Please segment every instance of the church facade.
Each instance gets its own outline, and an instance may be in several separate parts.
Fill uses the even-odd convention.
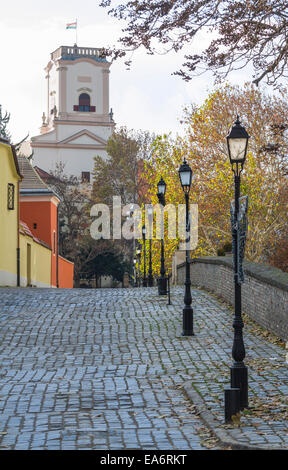
[[[95,48],[81,47],[75,46],[61,46],[51,54],[51,58],[45,69],[47,85],[47,108],[42,117],[42,124],[39,135],[33,137],[30,142],[33,152],[33,165],[38,167],[47,172],[55,170],[57,162],[63,164],[65,173],[79,177],[84,181],[90,182],[94,165],[94,156],[99,155],[103,158],[107,158],[106,147],[108,139],[111,135],[115,124],[113,119],[112,108],[109,112],[109,81],[110,65],[101,49]]]

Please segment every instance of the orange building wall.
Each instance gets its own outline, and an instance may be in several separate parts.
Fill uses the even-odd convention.
[[[51,284],[53,287],[57,287],[57,208],[55,204],[50,201],[22,201],[20,203],[20,219],[24,221],[29,227],[34,236],[35,236],[47,244],[52,249],[51,258]],[[55,247],[53,241],[53,233],[55,230]],[[36,228],[34,228],[34,224],[38,224]]]
[[[60,256],[59,257],[59,288],[73,288],[74,264],[65,259]]]

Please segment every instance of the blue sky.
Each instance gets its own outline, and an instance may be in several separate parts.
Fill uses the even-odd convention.
[[[97,0],[80,0],[39,2],[39,0],[12,0],[1,5],[0,29],[1,33],[0,105],[11,113],[10,128],[14,142],[21,140],[29,131],[30,137],[39,133],[42,113],[46,108],[46,88],[44,68],[50,59],[50,53],[61,45],[72,45],[75,41],[75,30],[66,30],[66,23],[78,18],[78,46],[107,47],[116,42],[121,33],[121,23],[109,17],[106,10],[97,6]],[[117,125],[125,125],[129,128],[148,130],[158,133],[170,132],[174,134],[183,132],[183,128],[179,122],[183,114],[183,108],[192,102],[201,103],[213,87],[211,76],[205,75],[187,83],[172,74],[182,63],[185,50],[191,52],[196,50],[207,41],[207,37],[201,36],[181,53],[151,56],[141,50],[134,53],[132,68],[129,72],[122,61],[113,63],[111,67],[110,82],[110,102]],[[244,73],[235,74],[231,76],[231,82],[242,84],[247,77]]]

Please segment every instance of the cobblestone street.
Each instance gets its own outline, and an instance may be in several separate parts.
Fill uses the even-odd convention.
[[[195,337],[181,337],[182,327],[183,287],[172,288],[171,305],[167,305],[166,296],[159,297],[156,288],[124,289],[1,289],[0,326],[0,410],[1,416],[0,449],[110,449],[161,449],[218,449],[219,444],[202,420],[196,408],[182,389],[188,382],[210,409],[220,428],[223,427],[223,388],[229,385],[229,372],[233,335],[231,310],[208,293],[196,289],[192,290],[194,313]],[[249,372],[249,395],[252,400],[276,396],[287,397],[287,365],[285,361],[285,349],[253,334],[247,327],[244,332]],[[249,443],[288,446],[287,424],[281,418],[281,408],[278,421],[266,422],[252,415],[244,415],[243,426],[231,429],[232,437]],[[272,367],[259,369],[259,363],[265,359]]]

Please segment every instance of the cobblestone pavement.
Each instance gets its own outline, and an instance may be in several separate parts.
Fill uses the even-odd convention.
[[[195,407],[183,392],[183,387],[188,381],[206,403],[219,425],[228,429],[233,438],[254,444],[288,447],[287,423],[283,419],[283,413],[287,408],[288,375],[284,349],[255,333],[250,325],[244,330],[249,372],[249,393],[255,409],[241,417],[241,425],[223,426],[223,388],[228,385],[233,333],[231,310],[208,293],[196,289],[192,290],[194,313],[195,337],[181,337],[182,327],[183,287],[172,288],[172,305],[167,306],[167,297],[159,297],[155,288],[126,289],[0,289],[0,449],[136,449],[155,450],[218,449],[219,445],[202,421]],[[260,401],[275,403],[276,410],[269,408],[268,418],[256,416]],[[270,411],[276,412],[277,419],[270,420]]]

